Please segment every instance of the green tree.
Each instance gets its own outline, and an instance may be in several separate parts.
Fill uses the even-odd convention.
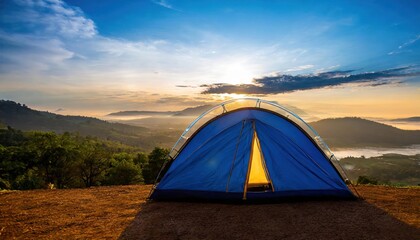
[[[81,178],[85,186],[88,187],[96,185],[100,185],[101,180],[104,178],[105,171],[109,168],[109,159],[110,154],[108,150],[105,146],[98,142],[92,139],[87,139],[83,141],[80,150],[80,157],[77,165],[79,172]]]
[[[22,144],[26,139],[22,131],[14,129],[9,126],[7,126],[7,129],[0,129],[0,144],[4,146],[18,146]]]
[[[22,147],[13,146],[9,147],[5,147],[0,145],[0,178],[1,178],[9,183],[13,186],[16,186],[13,183],[17,177],[24,174],[28,169],[34,165],[32,156],[30,152],[28,152],[26,148]]]
[[[148,166],[149,172],[158,171],[161,165],[160,156],[162,149],[153,152],[153,160],[149,164],[147,155],[141,152],[137,148],[126,146],[120,143],[101,140],[90,137],[82,137],[77,134],[66,133],[58,134],[51,132],[23,132],[9,128],[0,130],[0,189],[29,189],[46,187],[51,182],[58,188],[85,187],[107,184],[133,184],[143,182],[141,171],[143,167]],[[167,151],[162,156],[166,157]]]
[[[3,189],[9,189],[11,180],[13,180],[13,171],[15,171],[16,166],[11,165],[14,163],[11,160],[11,154],[8,148],[4,147],[5,146],[0,145],[0,177],[1,181],[0,188]]]
[[[168,154],[169,156],[169,149],[159,148],[161,147],[155,147],[153,151],[148,155],[148,164],[145,165],[142,171],[145,183],[149,184],[154,183],[156,178],[160,171],[164,163],[168,161],[169,159]],[[165,175],[162,171],[161,176]]]
[[[43,175],[45,184],[51,183],[55,184],[57,188],[62,188],[69,187],[75,179],[76,175],[74,170],[76,161],[78,158],[78,146],[75,139],[71,134],[67,133],[60,135],[50,132],[46,133],[40,132],[32,132],[29,138],[29,144],[30,148],[34,149],[37,160],[37,164],[42,175]]]
[[[139,153],[137,153],[137,154],[133,160],[134,163],[142,168],[148,163],[148,157],[145,153],[141,152]]]
[[[114,165],[111,169],[110,167],[107,178],[107,183],[110,185],[126,185],[139,183],[143,182],[142,176],[141,175],[141,171],[140,167],[135,164],[132,160],[128,159],[125,159],[121,161],[115,161],[114,159]]]

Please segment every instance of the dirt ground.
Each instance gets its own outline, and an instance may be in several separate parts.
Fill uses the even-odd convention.
[[[150,186],[117,186],[115,187],[98,187],[87,189],[17,191],[0,192],[0,239],[175,239],[353,239],[420,239],[420,188],[398,188],[375,186],[360,186],[356,189],[366,199],[362,201],[318,201],[286,202],[271,204],[239,204],[172,202],[144,202],[150,190]]]
[[[150,190],[150,186],[119,186],[115,187],[97,187],[88,189],[46,190],[14,191],[0,193],[0,239],[117,239],[124,230],[133,220],[136,215],[141,209]]]

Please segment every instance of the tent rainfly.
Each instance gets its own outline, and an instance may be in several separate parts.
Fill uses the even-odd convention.
[[[275,103],[258,99],[247,98],[228,101],[217,106],[204,113],[199,117],[186,129],[170,152],[170,161],[162,167],[163,176],[159,176],[150,196],[151,199],[225,199],[238,200],[298,198],[303,197],[355,198],[345,183],[346,175],[337,160],[316,132],[298,116],[285,108]]]

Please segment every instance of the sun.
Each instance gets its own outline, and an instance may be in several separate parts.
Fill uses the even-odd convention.
[[[240,61],[239,62],[235,62],[226,64],[222,67],[221,72],[222,74],[219,80],[219,82],[223,83],[234,84],[248,84],[252,83],[253,79],[256,75],[254,71],[253,72],[253,68],[244,63]]]

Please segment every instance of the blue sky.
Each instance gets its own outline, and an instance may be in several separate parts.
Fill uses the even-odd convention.
[[[415,54],[407,54],[402,62],[400,58],[388,57],[388,61],[369,68],[394,67],[398,65],[418,63],[420,45],[409,42],[418,40],[420,32],[420,2],[416,1],[273,1],[123,1],[128,3],[123,5],[120,1],[107,1],[103,4],[83,0],[81,1],[68,1],[68,3],[81,7],[87,15],[95,21],[97,29],[104,36],[128,39],[132,41],[145,41],[159,39],[193,45],[204,45],[209,42],[219,40],[231,47],[248,48],[278,45],[284,49],[306,49],[320,52],[331,58],[322,61],[338,61],[346,66],[367,68],[362,62],[384,57],[389,53],[408,52],[415,50]],[[397,48],[404,45],[402,50]]]
[[[271,99],[310,110],[317,106],[320,110],[311,113],[320,116],[334,108],[337,117],[349,113],[353,115],[382,117],[419,115],[420,95],[419,71],[420,57],[420,1],[184,1],[166,0],[121,1],[111,0],[97,1],[75,0],[70,1],[50,0],[7,0],[0,3],[0,98],[16,100],[38,108],[54,111],[61,108],[63,113],[100,115],[115,110],[152,109],[172,109],[211,103],[243,94]],[[389,102],[389,97],[395,98],[395,102]]]

